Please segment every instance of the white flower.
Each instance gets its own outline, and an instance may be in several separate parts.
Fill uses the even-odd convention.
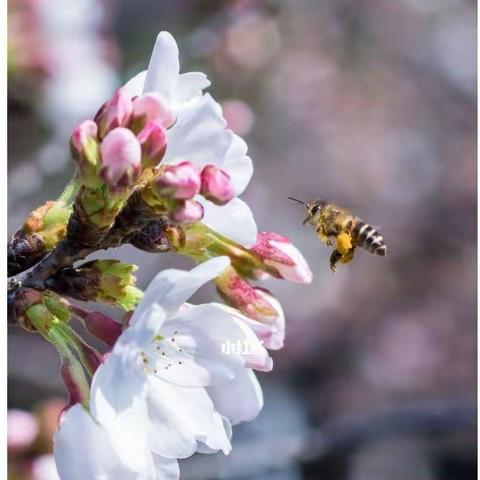
[[[150,284],[130,321],[130,326],[122,333],[105,362],[97,369],[92,382],[90,397],[90,414],[78,406],[69,410],[56,437],[56,456],[61,477],[74,480],[83,477],[62,476],[63,465],[67,465],[78,443],[82,443],[85,455],[94,458],[82,467],[84,478],[108,478],[118,459],[118,478],[124,479],[151,478],[160,461],[170,469],[172,461],[190,456],[196,451],[208,453],[220,450],[229,454],[230,448],[231,423],[254,419],[263,406],[262,392],[252,369],[268,371],[272,368],[272,362],[266,350],[246,323],[218,304],[191,305],[184,303],[198,288],[224,271],[229,265],[228,257],[218,257],[202,264],[187,272],[179,270],[167,270],[160,273]],[[225,353],[225,343],[242,345],[241,350]],[[100,455],[95,454],[96,442],[101,442]],[[93,472],[90,477],[85,472]]]
[[[99,424],[81,405],[77,404],[69,409],[62,417],[59,429],[54,436],[54,452],[57,469],[62,480],[158,480],[173,480],[179,478],[178,461],[163,458],[153,454],[149,450],[143,436],[137,434],[138,430],[134,417],[130,417],[130,422],[122,422],[124,427],[129,428],[122,432],[110,432]]]
[[[158,96],[159,101],[170,110],[175,118],[175,123],[167,132],[167,149],[162,164],[177,164],[187,159],[200,168],[210,164],[222,169],[229,175],[236,195],[242,194],[249,182],[253,173],[252,161],[247,155],[247,145],[242,139],[227,128],[220,105],[208,94],[202,94],[202,90],[211,84],[204,73],[197,72],[179,73],[178,47],[173,37],[167,32],[161,32],[157,38],[147,71],[143,71],[134,77],[123,87],[131,98],[144,94]],[[242,200],[235,198],[223,206],[219,206],[199,196],[204,208],[204,223],[217,232],[248,247],[255,245],[257,228],[250,209]]]

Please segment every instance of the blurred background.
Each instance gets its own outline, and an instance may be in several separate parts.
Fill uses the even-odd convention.
[[[209,92],[222,103],[229,126],[247,140],[256,171],[244,198],[252,208],[260,229],[286,234],[302,250],[314,273],[312,285],[302,286],[273,280],[265,284],[281,300],[287,317],[286,348],[273,354],[275,369],[267,375],[260,374],[266,405],[256,422],[234,428],[232,455],[196,456],[181,463],[182,478],[196,480],[223,479],[285,480],[315,479],[390,480],[459,480],[475,478],[476,466],[476,32],[476,2],[472,0],[180,0],[176,1],[8,0],[9,209],[8,228],[12,234],[31,210],[48,199],[55,199],[74,172],[67,148],[72,127],[91,116],[120,84],[147,66],[157,31],[169,30],[179,42],[182,71],[203,70],[212,82]],[[17,480],[56,480],[51,458],[51,432],[65,401],[56,352],[39,337],[12,327],[9,331],[9,438],[10,479]],[[309,200],[318,196],[349,208],[380,229],[390,249],[386,259],[359,252],[353,262],[332,275],[328,267],[329,250],[316,239],[313,228],[302,227],[303,210],[287,196]],[[156,272],[168,266],[189,267],[189,262],[173,255],[151,255],[126,247],[103,254],[140,265],[139,283],[144,288]],[[208,302],[216,293],[207,287],[195,299]]]

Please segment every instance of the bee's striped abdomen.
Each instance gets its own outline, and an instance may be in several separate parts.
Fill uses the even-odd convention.
[[[353,237],[357,246],[361,247],[373,254],[384,256],[386,255],[387,249],[385,242],[383,238],[377,230],[370,225],[360,220],[359,220],[355,226],[353,230]]]

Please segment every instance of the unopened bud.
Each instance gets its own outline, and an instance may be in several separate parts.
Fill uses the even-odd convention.
[[[121,262],[117,260],[96,260],[83,265],[80,270],[88,276],[88,270],[92,270],[93,274],[98,276],[98,280],[96,296],[96,300],[120,306],[126,310],[132,310],[142,297],[142,292],[134,286],[136,278],[133,274],[139,267]]]
[[[100,167],[100,154],[98,138],[97,139],[98,129],[96,124],[93,120],[88,120],[83,122],[75,128],[70,139],[70,147],[72,155],[78,166],[80,173],[80,179],[83,184],[93,187],[99,183],[98,174]]]
[[[157,123],[149,121],[137,136],[141,146],[141,151],[142,153],[141,160],[143,168],[149,168],[157,166],[164,156],[166,149],[167,142],[166,129]]]
[[[199,221],[203,218],[204,210],[202,205],[198,202],[194,200],[186,200],[184,201],[180,201],[177,207],[170,215],[170,217],[174,222],[182,224],[191,224],[195,223]]]
[[[245,280],[238,275],[234,269],[230,267],[220,276],[216,278],[216,283],[219,293],[225,300],[228,304],[235,308],[248,317],[263,323],[272,324],[279,317],[279,313],[272,304],[264,291],[251,285]]]
[[[282,348],[284,344],[285,334],[285,318],[283,310],[280,303],[268,290],[257,288],[256,293],[264,298],[278,312],[278,316],[274,320],[267,323],[262,322],[243,315],[238,316],[255,332],[258,339],[261,341],[265,348],[272,350],[278,350]]]
[[[113,347],[116,341],[122,332],[122,325],[109,316],[97,311],[88,311],[77,307],[73,307],[73,311],[75,315],[82,319],[85,326],[88,332],[111,348]]]
[[[82,366],[79,361],[72,356],[69,356],[62,359],[61,370],[61,374],[67,391],[69,396],[69,406],[75,405],[76,403],[87,404],[88,400],[89,385]]]
[[[32,212],[27,218],[24,224],[23,229],[26,234],[35,234],[41,238],[44,244],[46,250],[50,250],[54,248],[59,241],[65,236],[68,220],[72,212],[72,208],[61,201],[47,201],[46,203]]]
[[[249,251],[262,262],[273,276],[302,284],[309,284],[312,280],[312,273],[305,259],[298,249],[290,242],[288,238],[272,232],[263,232],[257,235],[257,242]]]
[[[101,140],[107,133],[116,128],[128,126],[132,117],[133,109],[132,101],[124,89],[121,88],[116,91],[112,99],[106,102],[97,113],[94,119],[98,126],[98,135]]]
[[[201,194],[209,200],[218,205],[223,205],[235,197],[234,189],[229,175],[223,170],[218,168],[213,165],[206,165],[202,171],[201,176]]]
[[[67,301],[58,295],[50,291],[42,292],[38,292],[34,290],[27,289],[16,295],[16,302],[17,317],[22,325],[29,330],[38,330],[45,333],[54,322],[68,322],[70,315],[69,305]]]
[[[141,149],[139,141],[131,131],[125,128],[116,128],[108,133],[103,140],[100,147],[101,155],[101,168],[100,175],[105,182],[112,190],[129,187],[134,185],[141,173]]]
[[[136,97],[133,101],[133,118],[132,127],[134,131],[139,127],[142,128],[148,122],[154,122],[166,128],[171,127],[175,121],[175,116],[173,112],[169,107],[165,99],[159,94],[154,92],[150,92]]]
[[[187,200],[192,198],[200,192],[200,188],[201,182],[199,173],[191,162],[186,161],[175,165],[167,165],[163,171],[155,178],[152,187],[154,191],[158,196],[176,199]]]

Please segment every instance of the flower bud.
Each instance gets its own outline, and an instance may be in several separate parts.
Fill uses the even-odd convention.
[[[8,247],[8,276],[13,276],[29,268],[34,265],[58,244],[58,242],[64,238],[66,233],[67,223],[73,208],[62,201],[47,201],[46,203],[35,210],[27,217],[21,229],[17,231],[9,242]]]
[[[221,276],[217,277],[216,282],[218,292],[227,303],[248,317],[263,323],[271,325],[276,321],[280,314],[271,303],[268,295],[262,290],[251,285],[239,276],[234,269],[230,267]]]
[[[75,315],[82,319],[86,329],[92,335],[106,344],[107,346],[112,347],[122,332],[122,325],[109,316],[97,311],[87,311],[76,306],[72,308]]]
[[[169,107],[165,99],[159,94],[155,92],[150,92],[136,97],[133,101],[133,116],[132,129],[135,131],[138,127],[142,128],[148,122],[154,122],[166,128],[171,127],[175,121],[175,116],[173,112]]]
[[[200,187],[201,183],[200,176],[195,167],[191,162],[186,161],[175,165],[167,165],[160,175],[155,178],[152,186],[155,193],[161,197],[167,197],[177,199],[187,200],[192,198],[200,192]]]
[[[250,318],[246,316],[241,315],[241,319],[254,331],[257,337],[267,349],[274,350],[278,350],[282,348],[284,344],[285,334],[285,318],[283,310],[279,301],[267,290],[257,288],[256,293],[261,296],[270,304],[271,304],[278,313],[278,316],[271,322],[267,324]]]
[[[46,203],[35,210],[28,216],[23,226],[25,234],[34,233],[41,237],[47,251],[54,248],[59,241],[65,236],[67,224],[69,218],[72,212],[72,207],[66,204],[62,201],[47,201]]]
[[[115,93],[111,100],[107,101],[100,109],[95,116],[94,120],[98,126],[98,135],[101,140],[109,132],[115,128],[128,126],[132,117],[133,109],[132,101],[124,89],[120,88]]]
[[[107,134],[103,140],[100,147],[101,155],[101,168],[100,175],[105,182],[112,190],[129,187],[134,185],[141,173],[141,149],[139,141],[131,131],[125,128],[116,128]]]
[[[209,200],[218,205],[223,205],[235,197],[234,189],[229,176],[224,170],[218,168],[213,165],[206,165],[202,171],[201,176],[201,194]]]
[[[58,295],[49,291],[41,292],[31,289],[26,289],[19,292],[15,297],[15,314],[19,323],[28,330],[39,330],[41,333],[47,331],[54,322],[67,322],[70,318],[70,314],[69,305],[67,301]]]
[[[136,278],[133,274],[139,267],[121,262],[117,260],[97,260],[83,265],[85,272],[88,276],[87,270],[90,269],[98,275],[99,281],[97,285],[97,301],[101,301],[120,306],[128,311],[133,309],[142,297],[142,292],[134,286]],[[83,268],[79,269],[83,272]]]
[[[165,154],[167,142],[166,129],[162,126],[154,122],[148,122],[137,136],[141,146],[142,155],[141,160],[143,168],[149,168],[157,166],[160,162]]]
[[[68,406],[72,406],[78,403],[87,404],[88,400],[89,385],[82,366],[79,361],[75,359],[73,355],[69,355],[69,356],[62,358],[61,369],[61,374],[67,391],[69,396],[69,401]]]
[[[38,424],[34,416],[30,412],[14,409],[9,409],[7,415],[7,447],[9,451],[21,451],[26,449],[32,445],[38,434],[39,430]]]
[[[203,207],[200,203],[194,200],[187,200],[179,202],[178,207],[169,215],[173,222],[184,224],[191,224],[200,221],[203,217],[204,212]]]
[[[72,155],[78,166],[80,173],[80,179],[83,184],[94,187],[99,183],[98,174],[100,166],[100,156],[99,143],[97,139],[98,130],[95,121],[88,120],[83,122],[73,130],[70,140],[70,147]]]
[[[252,254],[261,260],[273,276],[302,284],[309,284],[312,280],[312,274],[305,259],[297,248],[290,242],[288,238],[272,232],[263,232],[258,234],[256,244],[249,250]]]

